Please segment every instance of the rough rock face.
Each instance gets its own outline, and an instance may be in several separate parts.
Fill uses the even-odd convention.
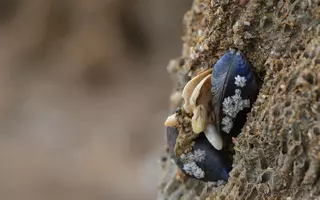
[[[320,182],[319,178],[320,160],[320,1],[316,0],[277,1],[267,0],[240,0],[236,1],[224,0],[195,0],[191,10],[186,13],[184,20],[185,33],[182,56],[170,62],[168,69],[169,73],[173,74],[174,86],[174,92],[173,96],[180,92],[184,85],[197,71],[211,67],[224,52],[231,47],[239,49],[245,53],[255,72],[261,79],[263,83],[257,100],[240,135],[236,139],[235,152],[233,166],[228,183],[217,187],[216,183],[207,183],[196,180],[190,179],[182,183],[174,177],[175,166],[170,159],[162,164],[163,172],[163,179],[160,184],[159,199],[290,199],[315,199],[320,198]],[[182,102],[175,98],[172,102],[172,109]]]

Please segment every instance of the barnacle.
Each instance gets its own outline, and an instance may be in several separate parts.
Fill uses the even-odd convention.
[[[211,74],[209,74],[196,86],[190,97],[190,104],[192,108],[194,108],[198,105],[204,105],[208,110],[209,104],[209,103],[211,100],[211,96],[210,92],[211,88]],[[211,71],[210,69],[209,71]]]
[[[188,174],[195,177],[195,178],[200,179],[204,178],[205,174],[203,170],[198,166],[197,165],[193,160],[192,162],[188,162],[183,165],[183,170]]]
[[[193,152],[189,152],[186,154],[182,154],[180,157],[181,161],[184,163],[183,166],[183,170],[188,174],[197,178],[198,179],[204,178],[205,174],[205,172],[195,163],[204,161],[205,157],[205,151],[200,149],[198,149]]]
[[[239,87],[244,87],[246,84],[246,80],[247,82],[246,78],[238,75],[235,77],[235,85]]]

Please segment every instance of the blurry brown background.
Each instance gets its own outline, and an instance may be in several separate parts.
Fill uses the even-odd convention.
[[[156,199],[157,182],[159,177],[159,167],[157,163],[165,144],[163,126],[167,113],[169,95],[171,91],[171,82],[165,68],[170,59],[180,55],[181,46],[182,16],[190,6],[191,0],[55,0],[0,0],[0,121],[1,125],[0,144],[0,200],[49,200],[58,199],[95,200]]]

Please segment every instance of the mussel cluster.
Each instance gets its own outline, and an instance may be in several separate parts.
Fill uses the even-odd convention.
[[[165,123],[167,134],[167,140],[170,153],[173,159],[182,172],[191,177],[205,181],[209,181],[228,180],[230,170],[232,169],[232,156],[230,148],[232,142],[232,138],[237,136],[240,132],[246,120],[247,114],[251,109],[252,105],[257,98],[258,88],[254,73],[252,72],[248,63],[241,52],[237,50],[228,50],[216,63],[213,68],[205,71],[199,74],[188,82],[183,89],[182,96],[184,100],[184,105],[176,110],[173,115],[169,116]]]

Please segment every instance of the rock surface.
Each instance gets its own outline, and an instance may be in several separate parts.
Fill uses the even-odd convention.
[[[175,164],[169,159],[162,164],[163,176],[159,188],[159,199],[310,199],[320,198],[319,170],[320,166],[320,26],[320,2],[316,0],[279,1],[249,0],[195,0],[190,10],[185,14],[184,21],[183,51],[181,57],[175,59],[170,62],[168,68],[169,73],[173,74],[175,93],[179,93],[187,81],[200,70],[209,69],[228,48],[237,48],[244,52],[258,77],[262,79],[262,86],[257,100],[240,135],[236,139],[233,167],[227,184],[207,183],[192,179],[189,179],[183,183],[175,178]],[[174,100],[172,107],[179,106],[181,101]]]
[[[164,67],[172,55],[179,55],[180,51],[181,22],[184,13],[190,8],[191,0],[164,0],[158,1],[146,0],[0,0],[0,7],[0,178],[0,200],[72,200],[148,200],[156,198],[159,172],[157,162],[164,144],[164,139],[162,123],[166,116],[168,96],[171,90],[170,80]]]

